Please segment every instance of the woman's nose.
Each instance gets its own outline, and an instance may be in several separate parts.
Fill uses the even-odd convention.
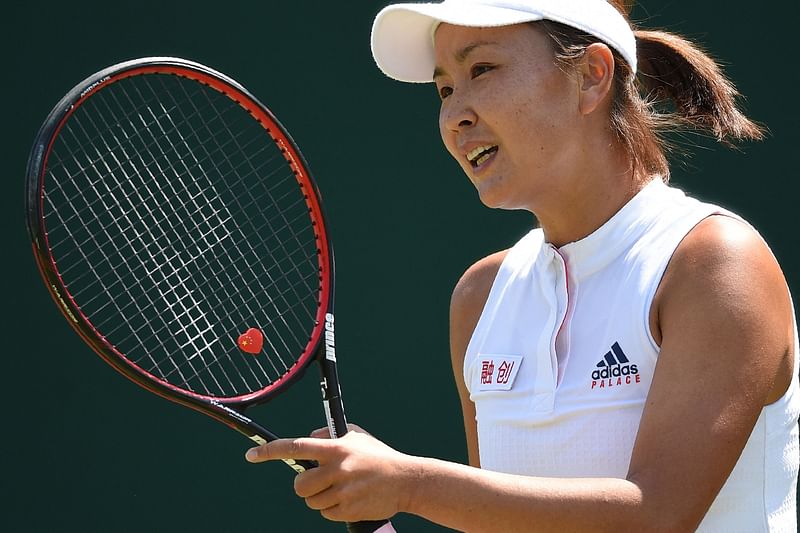
[[[452,95],[453,101],[448,102],[446,108],[443,112],[442,122],[445,128],[450,131],[455,132],[459,131],[474,125],[477,121],[477,116],[472,107],[462,100],[456,100]]]

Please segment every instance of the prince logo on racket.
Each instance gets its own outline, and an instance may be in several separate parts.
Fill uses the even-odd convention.
[[[334,331],[334,317],[332,313],[327,313],[325,319],[325,355],[327,360],[334,362],[336,361]]]

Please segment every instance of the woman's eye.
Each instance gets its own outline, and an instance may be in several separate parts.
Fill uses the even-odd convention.
[[[453,91],[452,87],[444,86],[439,88],[439,95],[441,99],[445,99],[446,98],[450,95],[451,95]]]
[[[493,69],[492,65],[483,64],[479,64],[471,67],[470,72],[472,78],[475,78]]]

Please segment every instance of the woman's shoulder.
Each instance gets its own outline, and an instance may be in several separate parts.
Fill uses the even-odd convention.
[[[509,250],[503,250],[487,256],[477,261],[467,269],[456,284],[452,294],[450,306],[450,334],[452,363],[456,376],[460,374],[469,340],[477,324],[498,272]],[[463,387],[463,379],[458,381]],[[461,394],[467,394],[464,389]]]
[[[726,300],[734,290],[749,290],[753,293],[763,295],[768,292],[788,297],[788,288],[779,265],[765,241],[752,226],[740,218],[721,213],[705,218],[690,229],[672,254],[656,295],[656,303],[662,303],[673,293],[681,294],[685,292],[704,300],[714,294]],[[684,297],[677,299],[683,304],[688,303]],[[771,300],[766,306],[772,307],[776,300]]]
[[[510,249],[506,249],[491,254],[480,259],[467,268],[454,287],[451,300],[451,312],[461,312],[478,313],[482,310],[498,272]]]
[[[757,277],[773,275],[772,281],[783,286],[782,272],[768,245],[755,228],[735,214],[722,210],[704,218],[691,228],[679,244],[672,257],[666,274],[681,267],[692,270],[699,275],[708,275],[713,272],[712,266],[728,267],[740,273],[749,267]]]
[[[710,216],[699,223],[688,233],[676,250],[664,275],[655,297],[656,327],[653,332],[661,345],[668,334],[670,323],[680,323],[686,317],[691,317],[697,331],[707,338],[718,338],[713,344],[720,344],[724,338],[738,339],[741,344],[747,338],[757,338],[758,363],[749,356],[743,359],[748,366],[771,365],[776,368],[783,362],[783,369],[776,381],[777,391],[784,390],[791,376],[794,339],[794,318],[789,290],[781,268],[767,244],[754,228],[740,219],[727,216]],[[686,338],[688,325],[670,328],[681,338]],[[774,369],[766,374],[774,376]]]
[[[543,232],[540,228],[536,228],[523,235],[512,247],[495,252],[480,259],[468,267],[456,284],[452,293],[451,306],[451,311],[465,310],[470,312],[479,314],[487,300],[491,289],[502,265],[506,262],[512,269],[521,264],[528,263],[534,260],[544,240]]]

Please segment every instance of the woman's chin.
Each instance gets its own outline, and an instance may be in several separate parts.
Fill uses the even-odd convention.
[[[514,200],[513,196],[509,196],[508,194],[504,194],[500,187],[478,187],[477,190],[479,198],[482,204],[491,209],[505,209],[512,210],[520,208]]]

